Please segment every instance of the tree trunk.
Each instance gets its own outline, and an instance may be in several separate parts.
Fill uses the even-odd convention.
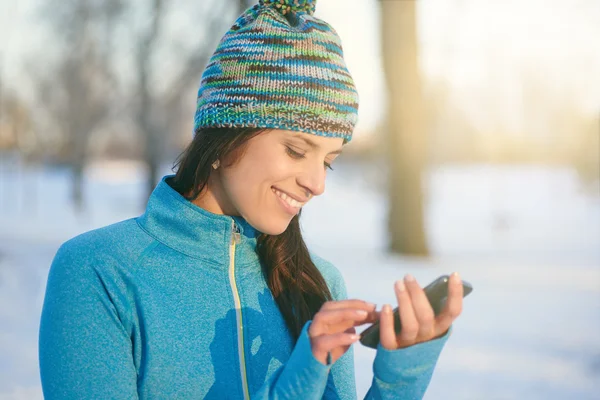
[[[77,133],[74,134],[71,151],[71,163],[72,173],[71,192],[72,202],[76,213],[80,214],[85,210],[86,206],[84,196],[84,171],[87,159],[87,144],[90,133],[83,128],[81,129],[76,128],[73,130]]]
[[[163,0],[151,0],[152,6],[152,21],[149,29],[141,39],[138,45],[137,53],[138,81],[137,95],[140,101],[137,113],[137,122],[143,133],[145,138],[144,161],[148,169],[146,199],[150,196],[157,182],[158,176],[158,166],[160,162],[161,152],[159,141],[157,123],[159,118],[155,113],[161,108],[157,106],[156,99],[150,91],[150,84],[152,75],[154,71],[151,66],[151,62],[152,56],[156,50],[157,42],[162,26],[164,14],[163,5]]]
[[[77,214],[81,214],[84,210],[83,187],[83,164],[77,163],[72,166],[71,198],[73,205],[74,209]]]
[[[155,154],[154,156],[149,156],[146,160],[148,171],[147,187],[146,190],[147,198],[149,198],[155,188],[156,185],[161,177],[159,177],[159,162],[158,158]]]
[[[389,178],[389,193],[390,205],[389,216],[390,248],[392,252],[414,255],[428,255],[428,250],[424,228],[422,175],[424,171],[427,145],[422,106],[422,98],[417,49],[416,12],[416,0],[404,1],[381,1],[382,39],[384,67],[388,92],[387,127],[390,169]]]

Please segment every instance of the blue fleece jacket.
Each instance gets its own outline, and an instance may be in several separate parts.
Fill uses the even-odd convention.
[[[241,218],[212,214],[192,204],[170,187],[166,176],[156,187],[142,216],[83,234],[63,244],[57,252],[49,273],[39,334],[39,358],[43,392],[46,399],[288,399],[355,399],[356,395],[352,348],[331,366],[323,365],[313,357],[307,332],[308,321],[296,343],[292,339],[264,278],[255,248],[257,231]],[[448,334],[444,337],[395,351],[378,348],[373,367],[374,377],[366,399],[419,399],[423,397]],[[336,301],[347,297],[343,278],[334,266],[312,254]]]

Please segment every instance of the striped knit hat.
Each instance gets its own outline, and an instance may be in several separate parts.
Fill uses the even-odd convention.
[[[350,139],[357,120],[358,96],[353,80],[344,62],[341,41],[334,29],[327,23],[313,16],[316,0],[259,0],[259,4],[250,8],[240,16],[221,40],[203,73],[199,90],[195,118],[195,131],[207,127],[252,127],[291,130],[331,137],[343,137],[347,143]]]

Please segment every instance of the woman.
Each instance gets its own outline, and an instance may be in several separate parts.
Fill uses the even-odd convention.
[[[304,204],[324,192],[326,170],[351,138],[357,115],[357,96],[352,79],[345,66],[339,38],[330,26],[312,16],[314,1],[262,1],[241,15],[221,41],[204,72],[198,96],[194,139],[178,162],[177,174],[165,177],[155,189],[142,216],[80,235],[61,246],[50,269],[40,328],[40,368],[45,399],[179,399],[356,398],[352,345],[358,340],[354,327],[380,319],[382,336],[373,366],[374,378],[367,398],[422,398],[453,321],[461,312],[462,286],[457,275],[452,277],[449,298],[444,314],[435,318],[420,286],[409,276],[395,285],[403,326],[402,334],[395,336],[390,304],[377,313],[374,305],[361,300],[347,300],[343,278],[334,266],[308,251],[301,236],[298,217]]]

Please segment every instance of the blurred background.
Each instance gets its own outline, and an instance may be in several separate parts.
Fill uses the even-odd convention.
[[[456,271],[474,287],[439,361],[425,399],[599,399],[600,387],[600,39],[600,0],[318,0],[316,15],[334,26],[342,38],[348,66],[356,81],[361,100],[359,121],[354,138],[328,176],[327,193],[306,206],[302,222],[306,240],[313,251],[335,263],[345,277],[349,295],[382,304],[394,302],[393,281],[411,272],[423,286],[440,275]],[[171,173],[174,160],[191,138],[196,95],[202,71],[220,38],[252,0],[0,0],[0,399],[42,399],[37,360],[37,334],[48,269],[59,244],[82,232],[142,214],[150,191],[163,175]],[[358,395],[362,398],[371,383],[373,350],[355,345]]]

